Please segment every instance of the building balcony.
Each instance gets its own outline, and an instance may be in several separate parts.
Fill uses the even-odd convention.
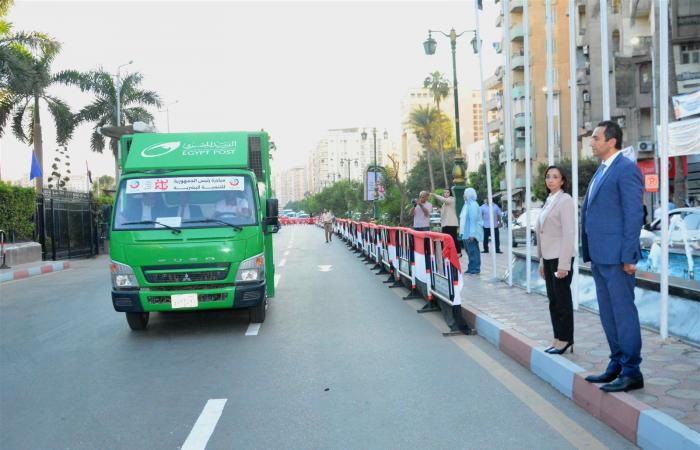
[[[503,123],[500,119],[495,119],[488,122],[488,131],[491,132],[497,132],[500,130]]]
[[[504,164],[507,160],[506,152],[505,151],[501,151],[499,154],[499,162],[500,164]]]
[[[490,111],[494,111],[499,109],[500,105],[500,99],[498,96],[494,95],[494,96],[490,98],[487,102],[487,110]]]
[[[502,74],[500,73],[495,75],[494,75],[486,79],[484,83],[487,89],[497,89],[501,87],[502,85]]]
[[[522,114],[517,114],[514,119],[514,128],[525,128],[526,124],[526,118],[524,113],[520,113]]]
[[[524,29],[523,24],[517,24],[510,27],[510,32],[509,34],[511,41],[519,41],[523,40],[524,36]]]
[[[526,158],[526,152],[524,146],[516,146],[514,150],[514,159],[517,161],[524,161]]]
[[[525,188],[526,182],[525,184],[525,179],[520,177],[516,177],[514,183],[514,188],[518,189],[519,188]]]
[[[522,12],[523,8],[523,0],[511,0],[510,5],[509,3],[510,8],[510,12]]]
[[[502,12],[501,11],[497,17],[495,25],[497,28],[502,26],[503,21],[504,17]]]
[[[511,60],[511,66],[513,70],[524,70],[524,66],[525,60],[524,55],[518,54],[513,54]]]
[[[513,85],[511,93],[512,93],[512,98],[515,99],[524,98],[525,96],[525,87],[522,83],[517,83]]]

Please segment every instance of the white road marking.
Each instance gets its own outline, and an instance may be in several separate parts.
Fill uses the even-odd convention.
[[[286,263],[286,259],[282,259],[279,264],[279,267],[284,267]]]
[[[277,288],[277,286],[281,277],[281,275],[277,274],[275,274],[274,279],[274,287]]]
[[[250,323],[248,328],[245,334],[247,336],[254,336],[258,335],[261,325],[260,323]]]
[[[318,265],[318,270],[322,272],[328,272],[332,271],[332,265]]]
[[[181,448],[183,450],[204,450],[217,424],[227,400],[228,399],[209,399],[186,440]]]

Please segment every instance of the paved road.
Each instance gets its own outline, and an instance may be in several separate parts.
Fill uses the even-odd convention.
[[[275,237],[279,295],[270,303],[267,320],[254,335],[245,312],[182,313],[152,316],[147,332],[130,332],[123,315],[112,311],[106,259],[74,262],[72,270],[5,284],[0,289],[0,447],[6,449],[175,449],[208,442],[208,449],[257,448],[500,448],[632,448],[625,440],[477,336],[444,338],[439,331],[446,328],[439,314],[416,315],[420,301],[402,301],[403,290],[390,290],[340,242],[324,244],[321,229],[290,225]]]

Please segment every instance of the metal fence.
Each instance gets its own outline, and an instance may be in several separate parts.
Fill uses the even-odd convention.
[[[53,190],[45,189],[37,198],[37,211],[35,217],[35,240],[41,244],[43,260],[54,260],[95,256],[98,252],[98,230],[97,209],[88,193]]]

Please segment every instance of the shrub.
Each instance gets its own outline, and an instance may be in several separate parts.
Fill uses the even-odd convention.
[[[7,231],[8,240],[19,241],[27,241],[32,239],[34,228],[34,222],[33,218],[36,211],[36,196],[35,189],[15,186],[0,181],[0,229]]]

